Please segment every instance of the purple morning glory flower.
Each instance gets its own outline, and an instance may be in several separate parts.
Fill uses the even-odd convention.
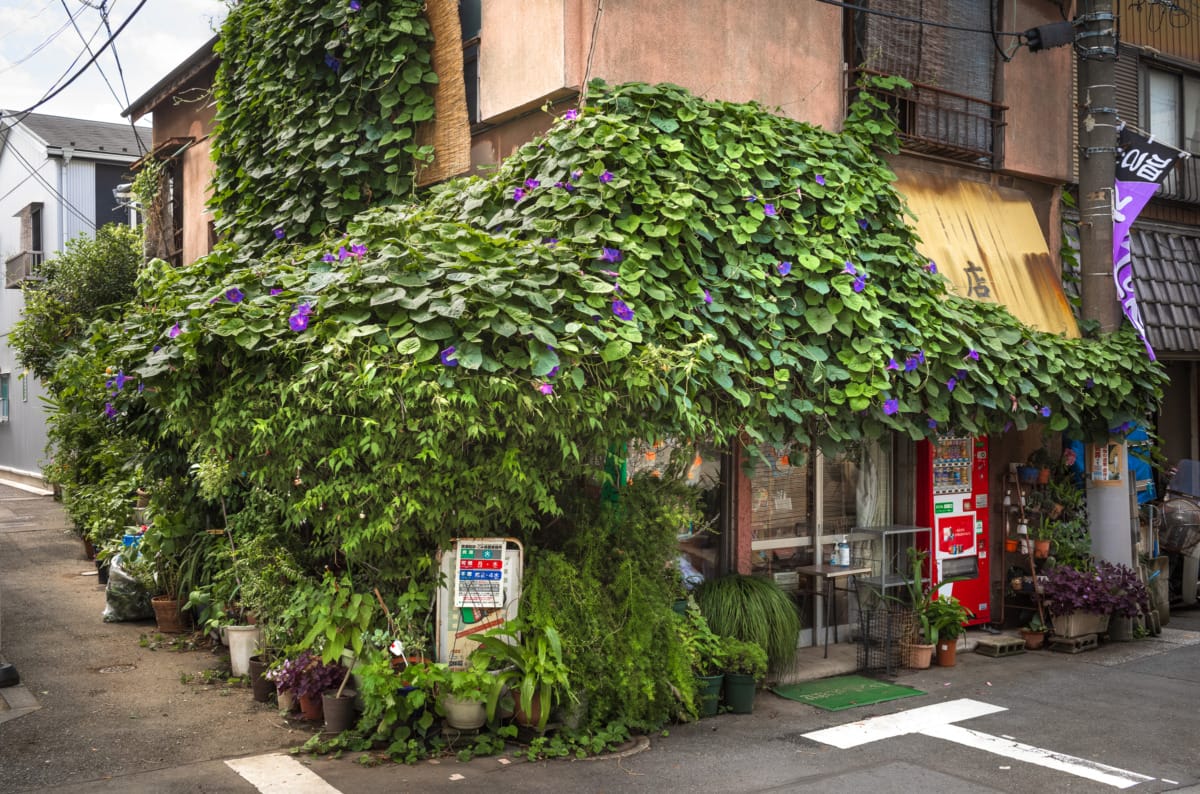
[[[113,382],[116,391],[121,391],[128,377],[124,375],[123,370],[119,370]]]
[[[544,395],[549,395],[553,394],[554,390],[553,385],[547,382],[541,382],[537,387],[540,393]]]
[[[708,289],[704,289],[704,300],[705,304],[712,304],[712,298],[710,293]]]
[[[900,367],[895,358],[889,358],[888,364],[886,365],[885,370],[890,370],[899,371]]]
[[[525,195],[525,189],[518,187],[513,189],[512,198],[513,202],[519,202],[523,199]]]
[[[111,419],[117,417],[117,412],[113,405],[109,402],[105,402],[104,413],[106,417]]]
[[[298,313],[304,316],[309,316],[312,312],[312,305],[306,302],[297,305],[296,309]]]
[[[532,190],[540,186],[540,181],[535,179],[530,178],[526,180],[524,184],[527,189]]]
[[[168,334],[169,338],[176,338],[181,332],[181,328],[178,322],[169,329]]]
[[[326,53],[324,61],[326,66],[335,71],[335,73],[340,72],[341,61],[330,53]]]
[[[357,258],[361,257],[367,253],[367,247],[363,244],[355,244],[350,246],[350,254]]]
[[[439,356],[442,364],[449,367],[456,367],[459,363],[455,358],[456,348],[453,346],[449,346],[440,352]]]
[[[327,263],[331,263],[335,261],[335,255],[332,253],[327,253],[322,256],[322,261]]]
[[[960,382],[965,379],[967,375],[967,371],[964,369],[960,369],[956,371],[956,376]]]
[[[904,368],[906,372],[910,372],[914,370],[918,367],[920,363],[915,356],[906,359],[905,366]]]
[[[575,170],[571,172],[570,177],[569,177],[571,181],[577,181],[581,178],[582,174],[582,170]]]
[[[824,186],[826,185],[826,181],[823,175],[817,174],[813,180],[819,185]]]
[[[893,398],[884,401],[883,408],[885,415],[892,415],[898,412],[899,409],[898,400]]]
[[[351,255],[344,246],[340,246],[337,254],[337,258],[339,262],[343,261]]]
[[[843,273],[851,275],[857,275],[857,271],[855,267],[852,262],[847,260],[844,265]]]
[[[137,392],[140,394],[144,392],[145,387],[145,383],[143,382],[139,382],[137,388]]]
[[[161,346],[157,344],[153,346],[152,351],[153,352],[155,353],[161,350]]]
[[[283,290],[280,288],[271,288],[269,294],[272,296],[276,296],[282,294]]]
[[[550,237],[552,238],[544,238],[542,242],[548,246],[554,246],[558,244],[559,240],[556,238]]]
[[[624,301],[617,299],[612,302],[612,313],[619,318],[625,321],[631,321],[634,317],[634,312]]]
[[[946,384],[948,391],[953,392],[958,383],[957,378],[951,377]]]
[[[867,220],[859,218],[857,222],[861,230],[866,231],[869,225]]]
[[[929,429],[936,429],[939,423],[934,419],[930,418],[927,421],[927,425]]]
[[[361,10],[361,4],[360,0],[350,0],[349,5],[349,9],[352,11],[357,12]]]
[[[599,180],[600,182],[605,184],[609,183],[613,180],[614,176],[610,171],[606,170],[600,175]]]
[[[558,373],[560,368],[556,364],[547,374],[547,378],[551,378],[555,377]]]
[[[304,314],[297,312],[289,317],[289,326],[293,331],[298,333],[306,330],[309,324],[309,318],[308,314]]]
[[[790,261],[781,261],[776,266],[777,273],[781,276],[787,276],[791,272],[792,264]]]
[[[750,203],[757,202],[757,196],[753,194],[749,194],[751,195],[746,196],[745,201]]]
[[[1091,390],[1095,385],[1093,377],[1088,377],[1085,383],[1085,389]]]
[[[579,110],[575,108],[572,108],[567,110],[564,114],[563,118],[568,121],[574,121],[578,119],[580,114]]]
[[[616,263],[622,261],[623,256],[620,250],[614,248],[602,247],[602,252],[600,259],[603,261],[611,263]]]
[[[979,352],[973,349],[969,349],[966,358],[973,361],[979,361],[980,357]]]
[[[917,350],[916,358],[919,364],[924,364],[926,360],[923,350]]]
[[[1044,417],[1048,418],[1051,414],[1051,410],[1049,406],[1043,406],[1040,410],[1040,414]]]
[[[777,214],[775,206],[773,203],[765,203],[763,207],[764,216],[773,217]]]
[[[226,291],[225,296],[230,302],[235,304],[240,302],[244,299],[244,295],[238,288],[234,287]]]
[[[854,293],[860,293],[864,290],[866,281],[865,277],[859,275],[854,281],[852,286]]]
[[[283,228],[278,227],[273,230],[274,237],[278,240],[282,240],[285,236],[285,232]]]
[[[931,274],[935,274],[938,272],[936,264],[934,261],[931,260],[927,263],[926,268]]]

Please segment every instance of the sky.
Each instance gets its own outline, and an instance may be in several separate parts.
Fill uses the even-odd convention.
[[[211,38],[227,11],[224,0],[147,0],[114,42],[124,76],[123,84],[111,46],[77,80],[34,112],[101,121],[128,123],[121,112]],[[90,57],[83,40],[89,38],[92,54],[109,38],[99,9],[106,8],[110,25],[114,33],[137,10],[139,0],[0,0],[0,109],[24,111],[79,70]],[[84,38],[76,31],[70,20],[72,15]],[[104,81],[106,75],[113,90]]]

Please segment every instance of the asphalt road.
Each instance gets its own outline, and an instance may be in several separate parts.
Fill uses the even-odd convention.
[[[1160,637],[1129,643],[1109,643],[1077,655],[1041,651],[997,659],[960,651],[956,667],[904,673],[897,681],[925,691],[922,696],[830,713],[761,692],[753,715],[723,715],[652,736],[622,756],[596,760],[525,763],[514,755],[402,765],[363,766],[355,756],[315,759],[286,753],[310,737],[313,727],[281,720],[272,707],[253,702],[248,690],[204,683],[202,671],[228,666],[225,652],[144,647],[143,637],[153,637],[154,623],[103,623],[104,596],[56,504],[0,485],[0,656],[16,665],[23,679],[19,688],[0,691],[0,727],[0,792],[250,792],[271,790],[314,793],[485,790],[492,792],[723,792],[1104,791],[1127,787],[1139,792],[1200,790],[1200,611],[1176,612]]]

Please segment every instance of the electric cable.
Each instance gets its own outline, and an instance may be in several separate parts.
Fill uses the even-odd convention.
[[[83,12],[83,8],[81,8],[72,16],[68,10],[68,22],[63,24],[46,39],[24,56],[13,62],[0,70],[0,74],[5,73],[23,64],[35,56],[48,46],[72,24],[77,16]]]
[[[843,8],[849,10],[880,16],[891,19],[909,22],[924,26],[996,36],[1006,36],[1020,38],[1024,36],[1024,32],[1000,31],[995,31],[991,29],[977,28],[956,25],[868,8],[859,5],[833,0],[817,0],[817,2]]]
[[[141,0],[138,4],[124,21],[85,64],[63,84],[53,89],[32,105],[16,114],[21,118],[29,114],[55,97],[77,80],[113,42],[136,16],[149,0]]]
[[[23,22],[18,24],[11,28],[0,37],[0,43],[14,35],[24,32],[26,26],[36,20],[46,12],[53,4],[55,0],[47,0],[40,10],[27,17]]]

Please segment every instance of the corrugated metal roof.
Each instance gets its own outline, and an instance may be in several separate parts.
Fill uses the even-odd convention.
[[[1156,353],[1200,354],[1200,230],[1173,230],[1135,225],[1131,233],[1135,293],[1149,341]]]
[[[1028,197],[1020,191],[928,173],[897,169],[897,187],[918,219],[915,226],[921,241],[917,249],[936,263],[939,271],[949,279],[952,293],[1001,305],[1023,323],[1042,331],[1078,337],[1079,331],[1064,291],[1055,261],[1051,256]]]
[[[70,118],[44,114],[31,113],[22,117],[19,123],[25,126],[53,148],[72,147],[81,155],[92,152],[118,156],[127,156],[135,160],[141,153],[131,125]],[[2,111],[4,125],[12,124],[12,116],[19,115],[9,111]],[[150,140],[150,130],[144,127],[141,133],[143,142],[148,144]]]

